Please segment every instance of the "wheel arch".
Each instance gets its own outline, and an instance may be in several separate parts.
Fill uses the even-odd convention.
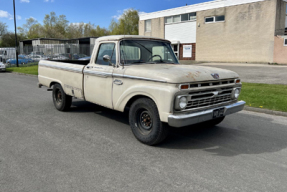
[[[153,98],[149,96],[141,94],[137,94],[139,95],[135,95],[131,97],[125,105],[124,110],[128,110],[131,106],[133,102],[134,102],[138,99],[142,98],[146,98],[151,100],[156,104],[157,108],[158,108],[157,104]]]
[[[62,84],[61,83],[56,81],[52,81],[49,86],[49,88],[50,88],[56,84],[60,84],[62,87]]]

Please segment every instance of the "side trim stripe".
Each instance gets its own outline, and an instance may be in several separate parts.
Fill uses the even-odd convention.
[[[79,73],[82,73],[82,68],[76,68],[64,66],[62,66],[50,64],[41,63],[40,65],[39,63],[39,66],[51,68],[62,70],[67,71]]]

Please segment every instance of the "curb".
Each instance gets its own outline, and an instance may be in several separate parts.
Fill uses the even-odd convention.
[[[28,74],[16,72],[11,72],[7,71],[7,72],[19,75],[23,75],[27,76],[36,77],[37,75]]]
[[[268,114],[273,115],[282,116],[287,117],[287,112],[276,111],[265,109],[257,108],[246,106],[245,105],[244,110],[249,111],[255,112]]]

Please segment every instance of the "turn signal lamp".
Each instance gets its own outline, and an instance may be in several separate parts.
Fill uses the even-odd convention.
[[[242,81],[240,79],[236,79],[236,84],[238,84]]]
[[[189,85],[182,85],[181,84],[180,89],[184,90],[182,89],[189,89]]]

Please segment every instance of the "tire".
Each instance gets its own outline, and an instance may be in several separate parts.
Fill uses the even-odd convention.
[[[53,90],[52,95],[54,105],[57,110],[62,111],[66,111],[71,107],[72,101],[72,97],[68,95],[66,95],[60,84],[56,84],[53,86]]]
[[[210,127],[213,127],[221,123],[225,118],[225,116],[224,116],[222,117],[221,117],[207,121],[208,122],[205,122],[206,125]]]
[[[156,105],[151,99],[145,98],[140,98],[135,101],[132,104],[129,111],[129,123],[133,133],[136,138],[141,142],[147,145],[154,145],[158,144],[164,140],[167,137],[168,133],[168,129],[169,127],[162,123],[159,116],[158,110]]]

